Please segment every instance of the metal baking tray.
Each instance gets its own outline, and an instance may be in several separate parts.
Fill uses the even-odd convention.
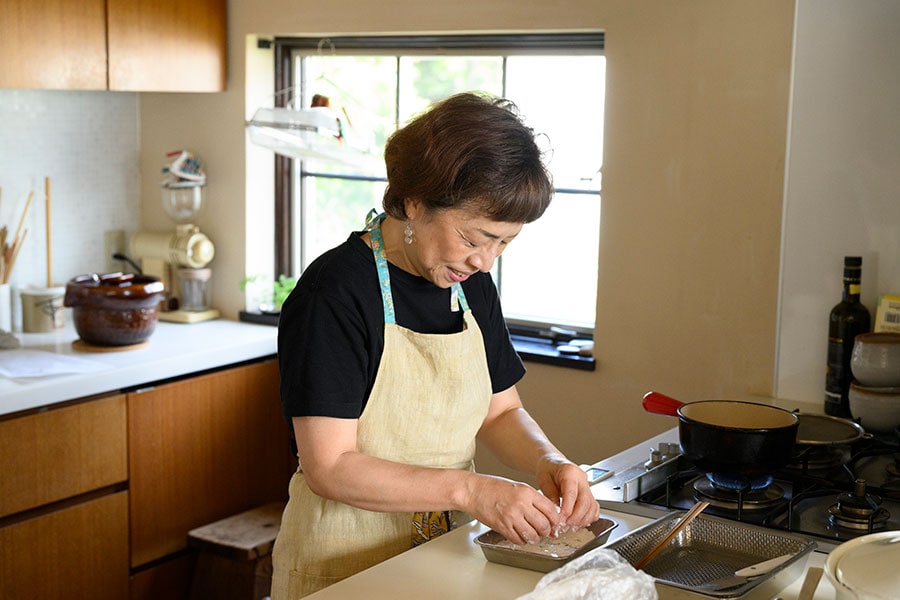
[[[569,555],[558,557],[547,554],[538,554],[524,550],[501,545],[510,543],[505,537],[493,530],[484,533],[475,538],[475,543],[480,546],[486,559],[491,562],[542,572],[549,572],[563,565],[569,561],[605,543],[613,529],[619,525],[613,521],[605,518],[601,518],[586,528],[595,536],[591,540]]]
[[[694,598],[738,599],[746,600],[771,599],[803,574],[810,554],[816,547],[815,542],[803,536],[701,514],[676,536],[672,542],[644,567],[644,571],[655,578],[660,599],[675,600]],[[685,513],[681,511],[668,514],[607,545],[634,565],[658,540],[665,536]],[[736,571],[764,561],[789,554],[793,556],[771,571],[723,589],[715,589],[716,583],[733,577]]]

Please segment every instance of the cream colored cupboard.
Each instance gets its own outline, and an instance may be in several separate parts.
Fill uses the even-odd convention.
[[[4,0],[0,5],[0,88],[58,89],[170,92],[212,92],[225,90],[226,83],[226,0],[78,0]]]

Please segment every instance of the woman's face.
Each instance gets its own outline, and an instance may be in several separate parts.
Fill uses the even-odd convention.
[[[478,271],[489,272],[495,260],[522,229],[522,223],[498,222],[457,209],[427,213],[419,203],[408,203],[407,212],[413,232],[413,243],[405,247],[408,259],[417,273],[441,288],[449,288],[455,283],[463,281]]]

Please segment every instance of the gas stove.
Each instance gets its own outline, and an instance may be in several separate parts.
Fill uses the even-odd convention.
[[[711,503],[704,513],[725,518],[803,535],[815,540],[820,551],[828,552],[841,543],[869,533],[900,530],[900,438],[893,436],[876,437],[867,435],[848,445],[798,447],[787,466],[769,476],[748,480],[701,472],[681,453],[677,443],[663,442],[651,450],[647,459],[617,472],[594,488],[602,506],[622,512],[653,517],[675,510],[687,510],[700,499]]]

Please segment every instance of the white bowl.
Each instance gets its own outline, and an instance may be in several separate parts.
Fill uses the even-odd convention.
[[[897,572],[897,566],[900,561],[900,532],[893,531],[864,535],[841,544],[830,553],[825,564],[826,576],[836,590],[835,600],[888,600],[897,598],[897,590],[900,585],[900,576]]]
[[[849,395],[849,408],[853,418],[859,419],[862,426],[866,431],[878,433],[890,433],[900,425],[900,387],[874,387],[862,386],[855,381],[850,384]]]
[[[863,385],[885,387],[900,386],[900,333],[877,332],[857,335],[855,339],[851,357],[851,370],[855,379]]]

